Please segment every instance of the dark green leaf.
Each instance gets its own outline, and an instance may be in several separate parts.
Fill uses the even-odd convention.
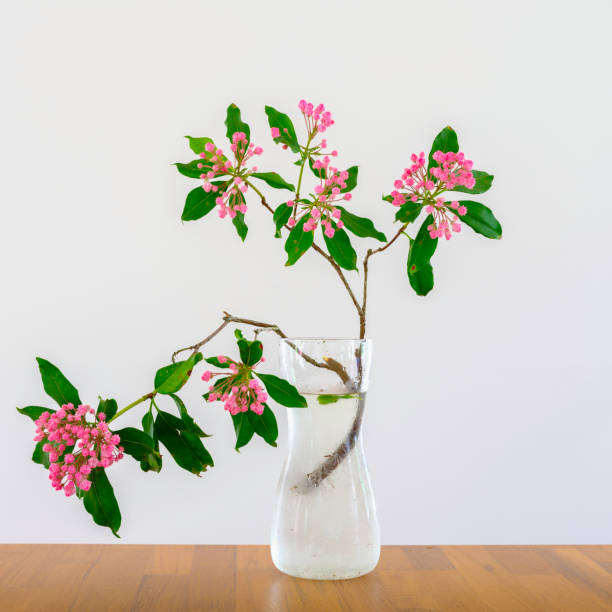
[[[304,215],[290,231],[285,244],[285,250],[288,256],[286,266],[294,265],[307,250],[312,246],[314,238],[313,231],[304,231],[303,227],[310,215]]]
[[[410,262],[408,265],[408,276],[410,284],[418,296],[423,296],[427,295],[434,285],[433,270],[430,263],[425,264],[419,269],[412,272],[410,270]]]
[[[464,186],[457,186],[452,189],[452,191],[472,194],[480,194],[488,191],[492,184],[494,176],[482,171],[473,170],[472,173],[476,181],[474,187],[470,189]]]
[[[240,412],[232,416],[232,419],[236,435],[236,443],[235,448],[237,451],[251,440],[255,430],[252,425],[248,415],[250,411]]]
[[[32,456],[32,462],[42,465],[47,469],[49,468],[50,464],[48,453],[44,452],[42,446],[48,442],[45,440],[40,440],[35,446]]]
[[[35,406],[28,406],[23,408],[17,408],[17,411],[24,415],[28,417],[33,421],[35,421],[45,412],[52,413],[56,412],[55,410],[43,407]]]
[[[205,359],[206,362],[216,367],[224,369],[228,369],[230,366],[231,361],[229,359],[225,362],[223,362],[223,363],[219,361],[218,357],[211,357]]]
[[[409,261],[410,269],[414,268],[415,270],[419,269],[428,264],[436,249],[438,241],[438,238],[431,238],[429,231],[427,227],[433,223],[433,219],[432,215],[428,215],[422,224],[412,244],[411,244]]]
[[[118,410],[118,406],[116,400],[112,399],[104,399],[100,398],[96,414],[103,413],[105,417],[106,422],[110,421],[114,416]]]
[[[213,210],[216,204],[216,198],[222,194],[221,187],[219,191],[212,191],[206,192],[202,186],[198,186],[187,194],[185,205],[181,217],[182,221],[190,221],[197,220],[203,217]],[[224,182],[214,182],[213,185],[223,186]]]
[[[293,211],[293,207],[289,206],[285,203],[281,203],[275,210],[273,215],[273,219],[276,228],[275,237],[280,238],[281,234],[280,230],[288,221]]]
[[[325,233],[321,227],[326,245],[331,256],[341,268],[348,270],[356,270],[357,255],[351,243],[347,233],[342,229],[336,229],[333,237],[329,238]]]
[[[374,238],[382,242],[386,242],[387,240],[386,236],[381,232],[376,229],[373,223],[370,219],[364,217],[360,217],[350,212],[341,206],[336,206],[341,212],[341,219],[347,230],[360,237],[369,237]]]
[[[274,172],[256,172],[249,175],[264,181],[270,186],[277,189],[285,189],[291,191],[295,191],[295,187],[286,181],[278,174]]]
[[[187,163],[176,163],[174,164],[179,172],[183,175],[190,178],[201,178],[201,175],[213,169],[206,161],[200,158]],[[198,167],[199,164],[202,167]]]
[[[404,223],[411,223],[417,219],[423,207],[421,203],[409,201],[404,204],[397,209],[395,220]]]
[[[204,432],[189,414],[184,403],[180,397],[174,394],[169,394],[170,396],[175,402],[179,411],[180,416],[181,420],[185,426],[187,431],[191,431],[191,432],[199,437],[211,437]]]
[[[255,374],[263,383],[270,397],[278,403],[287,407],[308,407],[305,398],[300,394],[296,388],[287,381],[274,375],[257,373]]]
[[[141,469],[146,472],[153,471],[159,473],[162,467],[162,459],[159,453],[159,442],[154,431],[154,420],[150,410],[142,417],[142,427],[144,432],[153,440],[155,452],[149,454],[145,459],[140,462]]]
[[[231,220],[238,234],[242,241],[244,241],[247,235],[248,231],[248,227],[244,220],[245,217],[243,212],[237,212],[235,217]]]
[[[495,217],[490,209],[481,203],[472,201],[459,201],[459,205],[464,205],[467,209],[467,213],[463,216],[459,216],[460,220],[469,226],[475,231],[488,238],[497,239],[501,239],[502,235],[502,228],[499,222]]]
[[[115,497],[113,489],[109,481],[104,468],[94,468],[90,474],[91,488],[85,494],[83,499],[85,508],[92,516],[95,523],[99,525],[109,527],[115,536],[119,537],[118,533],[121,523],[121,515],[117,501]]]
[[[279,129],[280,135],[273,140],[277,143],[286,144],[295,153],[299,153],[300,149],[296,134],[295,129],[291,120],[287,115],[278,111],[270,106],[266,106],[265,111],[268,117],[268,121],[271,128],[276,127]]]
[[[45,392],[61,406],[67,404],[71,403],[76,407],[81,404],[78,392],[74,386],[69,382],[59,369],[48,361],[37,356],[37,360]]]
[[[149,454],[155,454],[154,440],[149,435],[138,429],[131,427],[128,427],[112,432],[120,436],[120,441],[119,445],[123,447],[125,452],[136,459],[140,461],[146,460]]]
[[[456,133],[449,125],[438,133],[433,142],[429,155],[428,168],[439,166],[439,165],[433,158],[434,153],[439,150],[445,153],[450,152],[458,153],[459,149],[458,141]]]
[[[262,414],[258,415],[250,409],[248,412],[249,418],[251,425],[255,432],[269,444],[275,447],[277,446],[276,442],[278,435],[278,428],[275,416],[271,409],[264,403],[264,410]]]
[[[230,104],[227,109],[227,114],[225,124],[227,128],[226,134],[231,143],[232,141],[232,135],[237,132],[244,132],[248,141],[250,141],[250,127],[242,121],[240,110],[235,104]]]
[[[174,363],[159,369],[156,374],[154,383],[156,392],[163,394],[167,394],[174,393],[181,389],[190,377],[192,369],[198,362],[202,360],[202,354],[198,352],[192,355],[186,360]]]
[[[189,145],[192,151],[197,154],[204,153],[205,151],[205,145],[208,143],[213,143],[213,139],[206,137],[200,137],[196,138],[189,136],[185,136],[189,141]]]
[[[327,394],[323,394],[318,396],[318,400],[319,404],[324,405],[335,403],[341,399],[352,399],[358,396],[355,394],[345,394],[339,395]]]
[[[341,193],[352,191],[356,187],[357,183],[358,171],[358,166],[353,166],[349,168],[348,167],[347,171],[349,175],[347,179],[345,180],[346,186],[345,188],[341,190]]]
[[[212,458],[201,442],[200,438],[189,431],[186,431],[186,426],[182,421],[169,413],[162,411],[158,411],[154,426],[155,434],[159,440],[166,448],[180,467],[195,474],[199,474],[213,464]],[[180,424],[180,428],[176,427]]]
[[[242,363],[248,366],[256,365],[262,357],[263,349],[262,343],[258,340],[250,341],[242,338],[237,341],[239,349]]]

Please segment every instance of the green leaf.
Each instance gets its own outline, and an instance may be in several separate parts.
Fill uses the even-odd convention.
[[[288,256],[286,266],[294,265],[300,258],[312,245],[314,240],[313,231],[304,231],[303,227],[310,215],[304,215],[290,231],[285,244],[285,250]]]
[[[278,425],[274,414],[267,404],[264,404],[264,411],[260,416],[251,410],[248,411],[249,418],[251,425],[255,432],[269,444],[274,447],[277,446],[276,442],[278,435]]]
[[[202,354],[198,352],[192,355],[186,360],[174,363],[159,369],[155,376],[154,386],[157,393],[166,394],[174,393],[180,390],[190,377],[192,369],[198,362],[202,360]]]
[[[237,342],[239,348],[241,360],[245,365],[250,366],[257,364],[261,359],[263,351],[263,345],[259,340],[249,341],[241,337]]]
[[[207,172],[212,170],[212,168],[206,161],[201,158],[190,161],[189,163],[174,163],[179,173],[187,177],[191,178],[195,178],[199,179],[201,175]],[[201,164],[202,166],[200,169],[197,164]],[[222,174],[217,175],[222,177]]]
[[[203,153],[206,151],[204,146],[208,143],[214,143],[212,139],[207,137],[201,137],[195,138],[190,136],[186,136],[189,142],[189,145],[192,151],[197,154]]]
[[[100,398],[96,414],[103,413],[106,418],[106,423],[117,413],[118,407],[116,400],[112,399],[104,399]]]
[[[227,361],[223,363],[219,361],[218,357],[212,357],[204,359],[206,362],[216,367],[224,369],[228,369],[229,368],[232,361],[228,359]]]
[[[121,515],[115,495],[104,468],[94,468],[90,474],[91,487],[85,494],[83,499],[85,508],[92,516],[95,523],[99,525],[109,527],[115,536],[119,537],[118,533],[121,523]]]
[[[55,410],[43,407],[35,406],[29,406],[22,408],[17,408],[17,411],[24,415],[28,417],[33,421],[35,421],[45,412],[49,412],[50,414],[56,412]]]
[[[325,233],[321,227],[325,243],[331,256],[341,268],[348,270],[357,270],[356,262],[357,260],[357,255],[351,244],[348,234],[342,229],[336,229],[333,237],[329,238]]]
[[[146,472],[151,471],[159,473],[162,467],[162,459],[159,453],[159,442],[154,431],[154,420],[150,409],[142,418],[142,425],[143,431],[154,441],[154,453],[150,453],[145,459],[140,462],[141,469]]]
[[[282,113],[270,106],[265,106],[265,110],[268,120],[270,128],[275,127],[279,128],[280,133],[279,137],[274,138],[274,142],[287,145],[295,153],[299,153],[300,149],[295,130],[292,122],[288,115]]]
[[[232,135],[237,132],[244,132],[248,141],[250,141],[250,127],[242,121],[240,109],[233,103],[228,106],[225,123],[227,130],[226,134],[231,143],[232,141]]]
[[[423,296],[427,295],[434,285],[433,273],[433,269],[430,263],[425,264],[419,269],[412,272],[410,270],[410,256],[408,262],[408,277],[411,286],[418,296]]]
[[[211,437],[203,431],[191,416],[190,416],[184,403],[180,397],[174,394],[169,394],[174,401],[178,408],[181,420],[185,426],[186,430],[191,432],[199,437]]]
[[[156,453],[153,439],[146,433],[138,429],[131,427],[127,427],[122,429],[112,432],[120,436],[120,441],[119,445],[123,447],[125,452],[134,458],[139,461],[143,461],[147,459],[148,455]]]
[[[459,205],[464,205],[467,209],[467,213],[463,216],[458,217],[461,221],[469,226],[475,231],[488,238],[495,239],[501,239],[502,235],[502,228],[499,222],[495,217],[490,209],[481,203],[472,201],[459,201]]]
[[[341,219],[347,230],[360,237],[369,237],[374,238],[382,242],[386,242],[387,240],[386,236],[375,228],[374,223],[369,219],[364,217],[360,217],[350,212],[341,206],[336,206],[341,212]]]
[[[295,191],[295,187],[286,181],[278,174],[274,172],[256,172],[249,175],[264,181],[270,186],[277,189],[285,189],[291,191]]]
[[[346,187],[340,191],[343,193],[351,191],[355,188],[357,184],[358,168],[357,166],[352,166],[347,169],[349,176],[345,181]]]
[[[201,442],[200,438],[191,432],[187,431],[184,423],[173,415],[163,411],[158,411],[154,424],[155,435],[166,448],[180,467],[195,474],[199,474],[210,466],[214,465],[212,458]],[[176,429],[177,424],[180,424],[180,429]]]
[[[45,440],[40,440],[35,446],[32,456],[32,460],[33,462],[41,465],[47,469],[50,467],[50,462],[48,453],[44,452],[42,448],[47,441]]]
[[[315,168],[314,165],[314,161],[312,157],[308,158],[310,168],[313,173],[317,178],[321,179],[325,179],[327,173],[325,168],[324,167],[320,168]]]
[[[187,193],[185,204],[181,218],[182,221],[190,221],[197,220],[203,217],[213,210],[216,204],[216,198],[222,194],[222,190],[206,192],[201,185]],[[225,182],[214,182],[213,185],[224,186]]]
[[[428,168],[439,166],[439,165],[433,158],[434,153],[439,150],[445,153],[448,152],[458,153],[459,149],[458,141],[456,133],[449,125],[438,133],[433,142],[429,155]]]
[[[258,378],[262,381],[268,393],[273,400],[282,405],[288,407],[308,407],[305,398],[300,394],[296,388],[287,381],[274,375],[268,374],[255,373]]]
[[[288,221],[291,216],[294,207],[289,206],[285,203],[281,203],[275,210],[273,216],[273,220],[275,224],[276,230],[275,235],[276,239],[281,237],[281,229]]]
[[[237,212],[235,217],[231,220],[238,234],[242,241],[244,241],[247,235],[248,231],[248,227],[244,220],[245,217],[243,212]]]
[[[245,412],[240,412],[234,415],[231,415],[236,435],[236,441],[235,450],[239,451],[239,449],[247,444],[252,438],[255,431],[248,416],[249,410]]]
[[[69,382],[59,369],[48,361],[37,356],[37,360],[45,392],[61,406],[67,404],[71,403],[76,407],[81,404],[78,392],[74,386]]]
[[[404,204],[400,206],[396,213],[395,220],[404,223],[410,223],[416,220],[420,214],[423,207],[421,203],[409,201]]]
[[[317,397],[319,404],[324,405],[335,403],[341,399],[352,399],[358,397],[357,394],[344,394],[340,395],[326,394],[322,394]]]
[[[433,223],[433,219],[432,215],[428,215],[422,224],[410,248],[410,255],[409,262],[410,268],[419,269],[428,264],[436,249],[438,241],[438,238],[431,238],[427,227]]]
[[[470,189],[464,186],[457,186],[452,189],[452,191],[472,194],[481,194],[489,190],[492,184],[494,176],[482,171],[472,170],[472,173],[476,181],[474,187]]]

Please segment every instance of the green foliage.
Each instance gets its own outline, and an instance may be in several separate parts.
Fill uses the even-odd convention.
[[[103,413],[106,418],[106,422],[110,421],[116,413],[118,409],[118,405],[115,399],[104,399],[100,398],[96,414]]]
[[[356,262],[357,260],[357,255],[350,241],[348,234],[342,229],[336,229],[333,237],[329,238],[325,233],[321,227],[325,243],[330,255],[340,267],[350,271],[357,270]]]
[[[115,536],[119,537],[118,533],[121,523],[121,515],[114,491],[103,468],[94,468],[90,474],[91,487],[83,496],[84,505],[87,512],[91,514],[95,523],[99,525],[109,527]]]
[[[263,344],[258,340],[250,341],[244,338],[240,330],[236,329],[235,331],[235,335],[237,339],[237,344],[239,348],[241,360],[245,365],[250,366],[254,365],[260,361],[263,353]]]
[[[459,204],[467,207],[467,213],[459,219],[469,226],[475,231],[488,238],[495,239],[501,239],[502,235],[502,228],[499,222],[495,217],[490,209],[481,203],[472,201],[459,201]]]
[[[71,403],[76,407],[81,404],[78,392],[74,386],[69,382],[59,369],[48,361],[37,356],[37,360],[45,392],[61,406],[67,404]]]
[[[154,419],[150,409],[142,418],[142,429],[154,442],[154,452],[149,454],[145,459],[140,462],[141,469],[146,472],[151,471],[160,472],[162,465],[162,459],[159,453],[159,441],[155,435],[154,426]]]
[[[404,204],[400,206],[396,213],[395,220],[404,223],[411,223],[415,221],[420,214],[423,207],[422,203],[409,201]]]
[[[428,163],[428,169],[439,165],[433,158],[434,153],[439,150],[445,153],[450,152],[458,153],[459,149],[458,141],[456,132],[449,126],[447,126],[438,133],[434,140],[430,151]]]
[[[281,228],[285,226],[292,214],[293,208],[289,206],[285,203],[281,203],[275,210],[273,216],[273,220],[275,224],[276,231],[275,232],[275,237],[280,239],[281,235]]]
[[[46,440],[40,440],[35,446],[32,456],[32,461],[43,466],[44,468],[49,469],[50,463],[48,453],[44,452],[42,447],[46,442]]]
[[[314,165],[314,161],[312,157],[309,157],[308,160],[309,166],[311,170],[316,177],[320,179],[325,179],[327,173],[325,168],[324,167],[320,168],[315,168]]]
[[[407,272],[410,284],[417,295],[424,296],[433,288],[433,271],[430,260],[436,250],[438,239],[430,237],[428,227],[433,221],[433,217],[429,214],[422,224],[416,237],[411,243],[407,263]]]
[[[197,154],[205,153],[205,145],[209,143],[214,143],[212,139],[207,137],[201,137],[195,138],[190,136],[186,136],[189,142],[189,145],[192,151]]]
[[[264,409],[262,414],[258,415],[250,409],[248,412],[249,420],[254,431],[269,444],[274,447],[277,446],[276,441],[278,437],[278,425],[274,414],[267,404],[264,404]]]
[[[231,220],[240,238],[244,242],[248,232],[248,227],[245,222],[245,217],[244,213],[237,211],[235,217]],[[240,196],[243,200],[241,193]]]
[[[174,163],[179,173],[189,178],[199,178],[202,174],[212,170],[212,168],[207,162],[200,158],[199,158],[187,163]],[[202,165],[202,167],[198,167],[198,163]],[[222,174],[218,175],[222,177]]]
[[[150,454],[154,454],[159,455],[155,448],[155,444],[153,438],[146,433],[138,429],[131,427],[128,427],[112,432],[120,436],[120,445],[123,446],[125,453],[131,456],[138,461],[146,461]]]
[[[255,431],[249,417],[250,410],[244,412],[240,412],[234,415],[231,415],[236,435],[236,442],[235,449],[238,451],[250,441]]]
[[[170,394],[179,391],[184,385],[190,377],[193,367],[203,358],[201,353],[197,352],[189,357],[187,360],[177,362],[159,369],[156,374],[154,384],[156,392],[162,394]]]
[[[341,399],[349,399],[356,398],[358,394],[344,394],[340,395],[326,394],[322,394],[318,396],[318,403],[322,405],[326,405],[335,403]]]
[[[206,362],[218,368],[227,369],[230,367],[231,360],[229,360],[223,363],[219,361],[218,357],[210,357],[205,359]]]
[[[345,182],[347,186],[341,190],[341,193],[350,192],[355,188],[357,184],[358,170],[358,166],[353,166],[346,169],[349,175]]]
[[[475,185],[471,189],[464,186],[455,186],[452,191],[473,194],[481,194],[489,190],[493,182],[494,176],[482,171],[472,170],[472,173],[475,179]]]
[[[305,398],[300,394],[296,388],[287,381],[274,375],[258,373],[254,373],[263,383],[269,395],[273,400],[282,405],[288,407],[308,407]]]
[[[270,186],[277,189],[285,189],[291,191],[295,191],[295,187],[291,184],[284,180],[278,173],[274,172],[255,172],[249,176],[254,177],[264,181]]]
[[[209,467],[214,465],[212,458],[203,445],[199,437],[190,431],[182,420],[169,413],[162,411],[158,411],[154,424],[155,435],[172,456],[177,464],[184,469],[198,475]]]
[[[280,133],[279,137],[275,138],[273,142],[287,145],[294,153],[299,153],[300,149],[295,130],[292,122],[288,115],[282,113],[270,106],[265,106],[265,111],[268,118],[269,126],[278,128]]]
[[[182,221],[191,221],[200,219],[213,210],[216,204],[216,198],[222,194],[222,187],[226,184],[222,181],[218,181],[211,184],[221,187],[219,191],[212,191],[206,192],[201,185],[190,191],[187,195],[181,218]]]
[[[174,401],[179,411],[180,417],[187,430],[199,437],[211,437],[203,431],[191,416],[190,416],[184,403],[180,397],[174,394],[168,394]]]
[[[41,415],[41,414],[45,412],[53,413],[56,411],[51,409],[43,407],[35,406],[27,406],[23,408],[17,408],[17,411],[24,415],[28,417],[33,421],[36,421]]]
[[[341,206],[336,206],[341,212],[341,218],[347,230],[360,237],[369,237],[374,238],[382,242],[386,242],[387,240],[386,236],[375,228],[374,223],[369,219],[364,217],[360,217],[350,212]]]
[[[227,128],[226,134],[231,143],[232,139],[232,135],[236,132],[244,132],[246,135],[247,141],[250,141],[250,127],[246,123],[242,121],[240,109],[233,103],[228,106],[225,124]]]
[[[290,231],[285,244],[285,250],[288,256],[286,266],[294,265],[308,249],[312,246],[314,240],[313,231],[304,231],[303,227],[310,216],[305,214]]]

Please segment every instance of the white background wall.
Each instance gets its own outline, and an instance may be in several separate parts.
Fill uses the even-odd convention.
[[[488,241],[467,229],[435,254],[436,290],[425,299],[414,296],[405,277],[406,243],[373,260],[369,335],[376,340],[366,441],[385,543],[591,543],[612,541],[612,421],[609,382],[611,363],[610,217],[611,6],[610,2],[231,2],[19,2],[3,8],[0,21],[1,131],[0,165],[2,310],[0,337],[2,406],[0,541],[113,542],[110,532],[94,525],[79,503],[51,490],[44,469],[30,462],[33,428],[13,407],[46,402],[34,359],[39,354],[58,364],[92,404],[99,394],[115,397],[124,405],[152,388],[152,376],[176,348],[200,339],[218,324],[221,311],[273,321],[294,335],[355,336],[357,320],[335,276],[314,253],[287,270],[281,241],[272,240],[271,219],[250,199],[248,242],[241,244],[227,219],[180,224],[184,196],[194,185],[169,164],[191,159],[183,135],[209,135],[224,142],[225,106],[236,101],[265,152],[259,166],[295,179],[291,156],[272,143],[263,108],[268,103],[296,117],[301,97],[328,105],[337,122],[327,139],[340,150],[342,165],[360,164],[359,186],[351,207],[390,233],[394,209],[380,200],[415,151],[428,150],[434,134],[446,124],[454,125],[467,156],[496,176],[493,190],[480,198],[494,210],[505,228],[503,241]],[[129,458],[109,470],[123,513],[122,542],[265,543],[286,442],[284,409],[277,409],[281,432],[278,450],[258,440],[236,454],[232,424],[220,405],[204,406],[197,376],[184,395],[204,428],[216,435],[207,442],[217,466],[199,479],[167,462],[161,475],[145,474]],[[229,333],[206,351],[213,355],[231,345]],[[268,338],[271,372],[276,363],[276,341]],[[129,414],[123,423],[136,424],[141,414]]]

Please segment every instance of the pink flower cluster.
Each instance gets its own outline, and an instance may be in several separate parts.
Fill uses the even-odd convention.
[[[436,198],[434,204],[430,204],[425,207],[425,211],[433,216],[434,221],[427,227],[431,238],[440,238],[445,237],[448,241],[452,236],[452,232],[461,232],[461,226],[458,215],[462,216],[467,213],[467,208],[455,201],[449,203],[445,202],[443,198]],[[456,215],[449,211],[449,207],[456,211]]]
[[[74,404],[65,404],[56,413],[43,412],[35,422],[37,430],[34,441],[45,441],[42,448],[50,457],[49,477],[52,485],[57,491],[63,489],[66,496],[74,495],[76,487],[87,492],[91,485],[89,475],[92,469],[99,467],[106,468],[123,457],[123,448],[119,445],[120,437],[109,430],[103,412],[97,415],[97,422],[90,422],[86,420],[87,415],[96,413],[89,405],[80,405],[75,409]]]
[[[209,387],[208,402],[220,401],[224,402],[224,409],[228,411],[233,415],[251,410],[260,416],[263,412],[265,403],[268,399],[268,395],[258,380],[251,377],[250,371],[265,360],[263,356],[257,365],[247,366],[239,364],[220,354],[217,358],[220,363],[230,362],[229,368],[232,374],[222,381]],[[214,373],[210,371],[205,371],[202,376],[203,381],[208,382],[215,376],[220,376],[225,373]]]
[[[433,155],[433,159],[440,165],[427,171],[425,153],[411,155],[412,166],[404,169],[402,177],[394,182],[395,189],[391,193],[393,206],[401,206],[408,201],[425,205],[426,212],[433,215],[434,221],[427,228],[432,238],[438,238],[445,237],[448,241],[452,236],[452,232],[459,232],[461,228],[459,218],[467,213],[466,206],[460,206],[458,202],[446,202],[440,195],[443,191],[451,190],[458,186],[473,187],[476,182],[472,173],[473,164],[472,160],[467,160],[462,152],[458,153],[436,151]]]
[[[200,153],[200,157],[206,160],[211,165],[209,170],[201,175],[203,182],[203,189],[207,192],[220,192],[219,186],[211,184],[211,180],[217,176],[228,174],[233,177],[226,185],[222,186],[221,193],[215,200],[218,207],[218,213],[221,218],[228,216],[233,219],[238,212],[246,213],[247,209],[243,194],[248,190],[247,176],[256,171],[258,167],[254,166],[248,170],[246,164],[254,155],[261,155],[263,149],[248,142],[245,132],[235,132],[232,136],[232,143],[230,147],[235,159],[234,163],[225,158],[222,149],[218,148],[211,142],[206,143],[204,152]],[[204,168],[204,163],[199,163],[198,168]]]
[[[309,135],[325,132],[327,128],[331,127],[335,123],[331,116],[330,112],[325,110],[325,106],[321,103],[315,107],[312,103],[309,103],[302,99],[299,103],[298,107],[302,113],[305,119]]]

